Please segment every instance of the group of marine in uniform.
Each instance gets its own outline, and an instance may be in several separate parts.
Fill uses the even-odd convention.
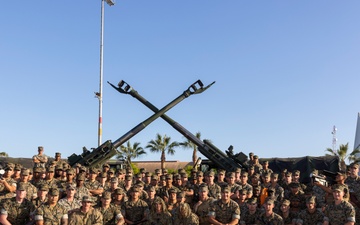
[[[62,160],[60,153],[56,153],[53,161],[49,162],[43,151],[43,147],[38,147],[38,154],[33,157],[34,167],[29,169],[17,164],[8,163],[4,168],[5,172],[0,179],[0,223],[4,225],[51,225],[116,225],[128,224],[139,225],[242,225],[260,224],[279,225],[285,224],[300,225],[354,225],[359,220],[360,192],[359,165],[354,163],[349,166],[347,171],[337,173],[335,183],[328,186],[316,181],[306,185],[300,182],[300,171],[283,171],[279,174],[273,172],[266,161],[261,163],[256,155],[250,153],[246,171],[239,168],[234,171],[211,170],[204,173],[195,169],[188,172],[182,169],[170,174],[167,169],[157,169],[151,172],[141,168],[139,173],[134,174],[131,168],[115,170],[105,163],[101,168],[87,168],[79,164],[72,167]]]

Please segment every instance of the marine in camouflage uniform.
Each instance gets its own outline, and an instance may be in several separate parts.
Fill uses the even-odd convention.
[[[257,218],[256,223],[258,225],[265,225],[269,224],[276,225],[284,225],[284,223],[283,218],[279,215],[273,212],[274,204],[274,200],[270,198],[267,198],[264,204],[265,212],[261,213],[259,217]]]
[[[111,194],[110,192],[106,192],[102,194],[101,201],[101,206],[95,207],[103,216],[103,224],[106,225],[113,225],[122,224],[125,222],[124,221],[123,217],[119,208],[114,205],[110,204],[111,202]]]
[[[333,188],[333,193],[334,201],[325,208],[325,212],[324,225],[329,225],[327,224],[336,225],[342,225],[348,222],[355,222],[355,210],[353,206],[348,202],[344,200],[344,186],[342,185],[333,185],[332,190]]]
[[[20,180],[17,184],[17,186],[22,185],[24,185],[27,195],[26,193],[26,197],[29,201],[30,200],[36,197],[37,193],[37,188],[29,182],[28,183],[29,174],[29,170],[27,169],[23,169],[20,174]]]
[[[79,208],[74,210],[69,213],[69,225],[103,225],[103,218],[102,213],[92,207],[92,204],[94,204],[94,202],[92,198],[88,196],[84,196],[82,199],[82,206]]]
[[[356,213],[356,224],[360,224],[360,177],[358,176],[359,170],[359,164],[357,163],[353,163],[351,164],[350,165],[350,174],[345,181],[345,184],[347,184],[349,188],[350,197],[350,201],[353,205],[355,209]]]
[[[197,215],[192,212],[190,207],[189,204],[185,203],[180,203],[179,207],[177,208],[177,212],[175,217],[173,219],[173,225],[199,225],[199,219]]]
[[[75,196],[76,188],[74,184],[69,184],[66,189],[66,197],[63,198],[59,200],[58,204],[63,206],[67,211],[68,212],[70,211],[81,207],[81,201],[77,200],[74,196]]]
[[[49,190],[48,197],[48,202],[40,206],[35,213],[35,220],[37,225],[42,220],[44,225],[56,225],[67,224],[68,220],[68,216],[67,211],[62,205],[58,204],[59,193],[58,189],[53,188]]]
[[[44,147],[40,146],[38,148],[38,154],[33,156],[32,158],[34,163],[34,167],[38,167],[45,168],[46,164],[48,161],[48,160],[47,156],[43,154],[44,149],[42,148]]]
[[[32,202],[25,198],[26,194],[26,190],[24,185],[17,185],[16,197],[11,198],[9,199],[5,199],[0,210],[0,223],[5,224],[8,222],[13,225],[23,225],[29,222],[30,220],[30,213],[34,211],[35,209],[34,204],[33,206]]]
[[[316,196],[311,196],[306,199],[306,201],[307,209],[302,210],[298,215],[296,221],[296,225],[303,225],[301,224],[308,225],[322,225],[322,224],[324,220],[324,214],[320,211],[316,209]]]
[[[88,189],[84,186],[85,176],[84,174],[79,174],[76,179],[77,186],[76,184],[76,190],[75,199],[80,200],[85,196],[90,196],[90,194],[89,189]]]
[[[207,186],[206,186],[199,188],[199,200],[194,206],[194,211],[197,216],[198,216],[200,225],[205,225],[209,224],[208,220],[208,216],[210,207],[210,205],[214,200],[214,198],[212,197],[208,197],[208,195],[209,191]]]
[[[231,199],[230,198],[231,192],[230,187],[227,186],[222,189],[221,196],[222,194],[221,199],[215,201],[210,204],[209,215],[208,213],[210,223],[217,223],[215,222],[222,223],[238,223],[238,222],[240,218],[240,209],[237,203]]]
[[[12,178],[11,177],[13,173],[14,169],[12,166],[9,165],[4,168],[5,172],[1,178],[0,181],[0,200],[8,198],[11,198],[15,196],[16,186],[16,181]]]
[[[248,208],[243,214],[243,211],[241,211],[240,221],[239,224],[242,225],[247,225],[251,224],[251,225],[256,223],[256,220],[259,216],[261,212],[260,211],[257,207],[257,202],[258,202],[257,198],[253,197],[254,198],[250,198],[247,202],[247,208]]]
[[[124,203],[121,211],[123,216],[124,216],[126,223],[137,223],[142,224],[146,220],[149,209],[147,203],[139,198],[140,194],[140,190],[138,188],[132,187],[130,191],[131,195],[131,199],[129,201],[125,202]]]
[[[150,225],[171,225],[172,223],[172,217],[170,213],[170,212],[167,211],[165,203],[161,198],[157,197],[152,203],[147,219],[148,220],[147,224]]]

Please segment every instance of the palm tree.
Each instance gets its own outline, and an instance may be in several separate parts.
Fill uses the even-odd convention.
[[[190,140],[188,139],[186,139],[186,141],[179,143],[179,145],[185,148],[188,148],[193,149],[192,159],[193,163],[194,166],[197,160],[197,145]],[[201,140],[200,138],[202,133],[198,132],[195,134],[196,138],[200,139]]]
[[[346,165],[345,160],[348,159],[349,163],[359,161],[359,159],[356,155],[360,153],[360,149],[358,148],[354,150],[349,154],[347,153],[348,151],[348,145],[349,143],[345,144],[341,144],[337,150],[334,150],[330,148],[325,149],[327,150],[325,151],[331,153],[329,154],[325,154],[328,155],[338,156],[340,160],[342,170],[346,170]]]
[[[166,161],[165,153],[167,154],[174,155],[175,153],[175,147],[179,146],[179,143],[175,141],[176,142],[171,142],[171,137],[167,137],[165,134],[163,137],[159,134],[157,134],[155,140],[153,140],[149,141],[147,146],[144,148],[148,148],[151,152],[161,152],[161,169],[164,169],[165,167],[165,159]]]
[[[141,147],[139,142],[135,142],[132,146],[129,140],[126,144],[126,146],[122,145],[119,148],[118,155],[115,157],[118,159],[125,160],[127,161],[127,165],[131,165],[133,159],[137,158],[142,155],[147,154],[142,147]]]

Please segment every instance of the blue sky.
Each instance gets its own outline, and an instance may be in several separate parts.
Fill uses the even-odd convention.
[[[159,109],[178,96],[191,84],[200,78],[204,84],[216,83],[204,93],[186,99],[168,112],[169,116],[194,133],[200,131],[203,138],[209,139],[223,151],[233,144],[234,151],[253,152],[261,157],[277,157],[320,156],[325,154],[325,149],[332,146],[332,127],[336,124],[338,145],[348,143],[353,148],[359,103],[360,61],[360,26],[359,1],[250,1],[230,0],[164,1],[117,0],[115,7],[105,6],[104,61],[103,140],[116,140],[142,121],[152,115],[151,111],[131,97],[119,94],[108,85],[106,80],[116,84],[123,79]],[[0,8],[1,33],[0,40],[0,57],[2,109],[0,113],[2,120],[0,132],[0,151],[5,151],[12,157],[30,157],[36,153],[39,145],[45,146],[45,154],[53,156],[55,152],[62,152],[64,157],[81,153],[83,145],[89,148],[97,146],[98,100],[93,96],[99,87],[100,17],[101,0],[63,1],[3,1]],[[171,136],[173,141],[183,141],[182,136],[165,122],[158,119],[129,141],[145,144],[159,134]],[[191,150],[178,149],[176,156],[167,156],[168,160],[191,161]],[[158,160],[161,155],[149,153],[138,160]]]

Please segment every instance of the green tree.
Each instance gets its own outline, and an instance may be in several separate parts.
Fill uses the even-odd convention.
[[[8,157],[8,154],[5,152],[0,152],[0,157]]]
[[[166,135],[162,136],[159,134],[157,134],[155,139],[148,142],[148,145],[144,148],[148,148],[151,152],[160,152],[161,154],[161,169],[164,169],[165,167],[165,163],[166,159],[165,154],[174,155],[175,153],[175,148],[180,145],[179,144],[177,141],[171,142],[171,137],[167,137]]]
[[[190,140],[188,139],[186,139],[186,141],[179,143],[179,145],[185,148],[189,148],[193,150],[192,159],[193,164],[194,166],[196,162],[198,157],[197,156],[197,145]],[[198,131],[195,135],[197,138],[201,140],[200,137],[201,139],[201,133],[199,132]]]
[[[350,153],[348,155],[348,149],[349,151],[348,145],[350,143],[345,144],[341,144],[337,150],[333,150],[332,148],[327,148],[325,151],[331,154],[325,154],[327,155],[338,156],[340,160],[342,170],[346,170],[346,165],[345,161],[346,159],[350,162],[348,163],[360,161],[359,160],[359,159],[356,155],[360,153],[360,152],[359,148],[358,148],[354,150]]]
[[[126,146],[125,145],[121,145],[119,148],[118,153],[116,157],[117,159],[124,160],[127,162],[127,165],[131,165],[132,163],[132,159],[134,159],[139,157],[142,155],[147,154],[143,148],[141,147],[139,142],[135,142],[132,146],[130,142],[131,141],[127,141]]]

